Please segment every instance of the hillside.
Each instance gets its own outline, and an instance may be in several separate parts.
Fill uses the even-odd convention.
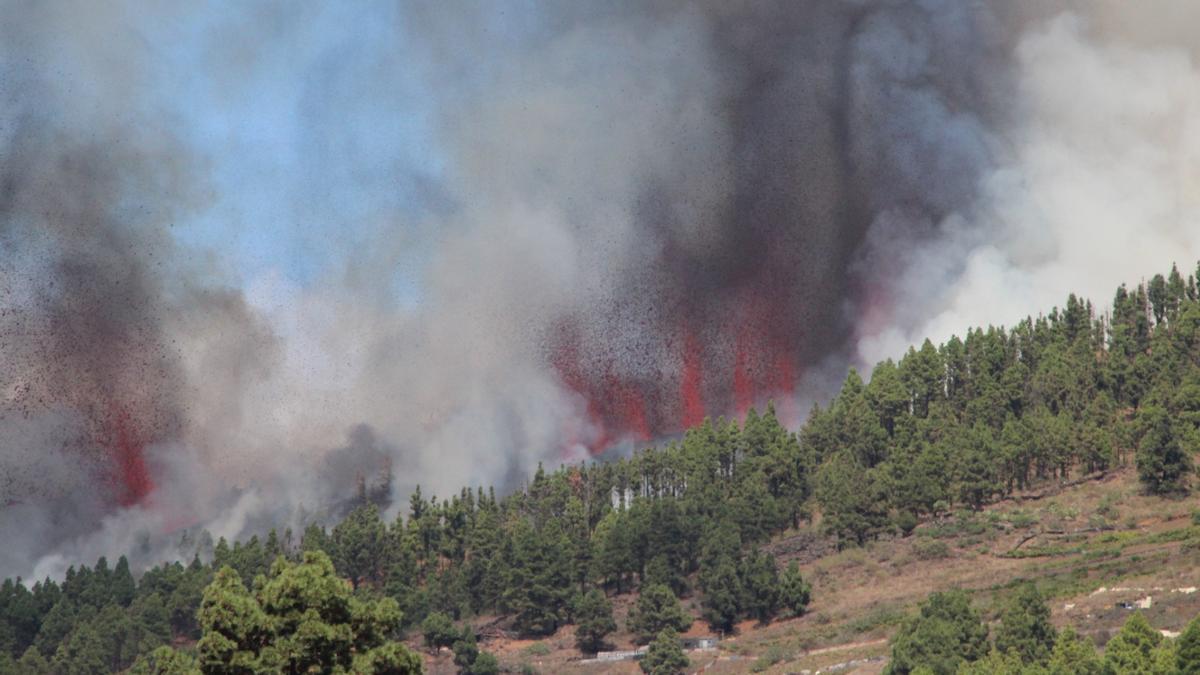
[[[1073,481],[1068,485],[1050,484],[993,504],[978,512],[962,512],[922,523],[910,537],[889,537],[838,553],[811,528],[784,533],[763,546],[783,565],[796,558],[813,585],[813,600],[806,615],[761,625],[751,620],[739,625],[738,635],[722,641],[717,651],[692,653],[692,665],[709,673],[737,673],[759,668],[768,673],[794,673],[862,660],[870,661],[838,672],[869,674],[881,672],[890,649],[888,642],[904,618],[932,591],[953,587],[965,588],[988,620],[995,622],[996,605],[1022,581],[1033,581],[1048,598],[1055,626],[1072,626],[1102,646],[1128,618],[1131,611],[1117,605],[1151,599],[1150,608],[1141,610],[1154,628],[1178,634],[1200,611],[1200,528],[1194,523],[1195,500],[1168,500],[1144,494],[1133,469],[1126,468]],[[641,673],[633,662],[581,665],[570,626],[542,640],[498,640],[488,644],[503,664],[518,671],[527,664],[543,672],[604,673]],[[455,672],[447,657],[429,660],[430,672]],[[624,631],[612,636],[616,648],[633,649],[631,635]],[[698,620],[689,634],[711,634],[707,626]],[[633,600],[617,606],[618,625]]]
[[[387,521],[365,493],[345,520],[233,543],[191,532],[196,558],[147,570],[136,582],[125,558],[70,570],[65,579],[5,584],[0,594],[0,671],[29,672],[195,672],[273,672],[317,667],[365,672],[403,672],[421,659],[435,672],[490,673],[505,665],[516,670],[626,672],[633,663],[584,664],[578,660],[596,652],[650,645],[643,666],[667,673],[682,670],[678,635],[723,637],[718,652],[696,654],[692,665],[720,673],[774,665],[783,672],[887,654],[918,646],[897,674],[925,664],[946,675],[985,657],[992,643],[983,624],[1023,597],[1033,598],[1002,625],[1025,619],[1037,625],[1049,597],[1052,617],[1104,642],[1129,613],[1113,604],[1158,594],[1145,613],[1155,628],[1177,630],[1197,612],[1187,571],[1198,539],[1188,504],[1200,442],[1200,287],[1174,269],[1132,289],[1118,288],[1109,313],[1071,295],[1063,307],[1008,328],[974,329],[937,347],[928,340],[896,362],[882,361],[865,381],[853,369],[829,405],[815,407],[797,433],[784,428],[770,408],[739,420],[707,419],[676,441],[615,461],[537,470],[523,489],[501,496],[477,486],[446,498],[412,493],[406,513]],[[1101,587],[1158,589],[1093,593]]]

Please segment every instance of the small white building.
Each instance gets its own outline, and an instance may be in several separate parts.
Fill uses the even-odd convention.
[[[719,641],[717,637],[711,636],[703,636],[694,638],[682,638],[682,645],[685,650],[709,650],[716,649]]]
[[[632,660],[639,659],[647,653],[649,647],[642,647],[636,650],[620,651],[602,651],[597,653],[594,661],[602,661],[606,662]]]

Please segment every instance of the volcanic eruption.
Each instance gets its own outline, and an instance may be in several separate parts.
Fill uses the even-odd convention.
[[[622,252],[607,240],[596,247],[611,257],[584,264],[609,266],[603,294],[550,319],[544,340],[549,357],[565,385],[582,397],[595,431],[589,442],[595,449],[621,437],[644,441],[698,424],[707,415],[743,415],[749,407],[774,401],[785,420],[798,419],[794,393],[805,368],[846,350],[855,330],[846,315],[861,303],[866,235],[874,227],[905,238],[927,236],[958,205],[968,200],[978,174],[988,166],[988,128],[1008,115],[1003,99],[1007,17],[985,10],[963,12],[946,3],[769,3],[740,7],[711,3],[698,5],[689,37],[700,54],[694,67],[674,74],[706,91],[708,116],[685,122],[684,130],[661,130],[669,137],[649,150],[664,155],[630,167],[640,181],[632,193],[631,227]],[[670,2],[625,7],[625,21],[652,35],[674,15]],[[687,110],[687,99],[658,101],[666,112]],[[920,78],[895,62],[906,57],[920,62]],[[931,173],[920,173],[910,160],[920,154]],[[580,232],[583,242],[613,234]],[[993,88],[963,86],[986,78]],[[642,112],[650,125],[664,112]],[[671,170],[653,172],[655,160]],[[687,44],[669,47],[686,53]]]
[[[72,562],[137,549],[146,560],[194,554],[176,545],[180,522],[227,537],[323,520],[368,475],[383,471],[394,517],[415,487],[441,496],[465,484],[517,488],[540,462],[572,461],[670,437],[708,417],[736,417],[769,402],[793,426],[855,366],[898,355],[913,342],[1046,309],[1073,290],[1099,301],[1117,283],[1200,253],[1197,87],[1196,3],[1168,0],[1155,8],[1114,1],[765,0],[556,2],[497,13],[494,3],[319,3],[302,12],[283,2],[221,9],[183,4],[149,11],[132,3],[0,4],[0,540],[0,573],[60,573]]]

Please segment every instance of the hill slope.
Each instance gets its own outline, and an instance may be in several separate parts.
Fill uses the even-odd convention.
[[[678,441],[611,462],[538,470],[524,489],[499,498],[490,490],[464,488],[448,499],[412,494],[407,513],[387,522],[367,499],[331,529],[313,524],[298,539],[288,532],[231,544],[196,533],[197,559],[148,570],[136,584],[125,560],[71,570],[66,579],[26,586],[8,581],[0,592],[0,671],[11,659],[48,660],[57,671],[83,671],[100,662],[120,671],[157,646],[172,643],[212,664],[279,656],[263,635],[283,634],[259,625],[239,651],[207,651],[212,626],[227,626],[221,606],[274,606],[262,589],[291,566],[272,566],[278,557],[302,564],[290,575],[336,574],[387,617],[389,640],[406,631],[429,649],[429,668],[472,670],[479,646],[515,667],[628,669],[632,664],[582,665],[582,653],[649,642],[663,629],[725,635],[720,653],[696,655],[717,670],[813,663],[880,655],[907,613],[932,591],[961,586],[986,618],[1020,579],[1034,580],[1056,602],[1056,616],[1102,638],[1125,614],[1110,605],[1142,590],[1090,594],[1101,586],[1167,588],[1147,611],[1156,627],[1177,630],[1194,611],[1192,594],[1168,591],[1200,584],[1185,574],[1196,555],[1189,506],[1178,498],[1190,492],[1200,440],[1200,287],[1174,269],[1134,289],[1118,288],[1109,314],[1071,295],[1063,308],[1007,328],[975,329],[938,347],[927,341],[898,360],[879,363],[866,382],[853,370],[828,407],[815,407],[798,433],[784,428],[771,410],[738,421],[706,420]],[[439,647],[454,647],[459,664],[436,654]],[[344,625],[345,616],[330,616],[328,626]]]
[[[966,589],[986,618],[994,622],[997,604],[1021,581],[1033,581],[1048,598],[1055,625],[1072,627],[1103,645],[1129,617],[1131,610],[1118,605],[1152,601],[1142,611],[1154,628],[1178,634],[1200,611],[1200,533],[1192,518],[1196,503],[1146,495],[1132,467],[1062,485],[1053,483],[986,507],[981,512],[961,512],[920,524],[910,537],[890,537],[839,552],[809,528],[787,532],[764,545],[782,566],[796,558],[815,589],[808,614],[763,625],[750,621],[740,623],[738,635],[721,641],[718,651],[692,653],[693,666],[711,673],[735,673],[762,667],[762,672],[792,673],[863,661],[840,672],[876,673],[882,670],[890,650],[888,642],[900,624],[930,592],[953,587]],[[640,673],[634,663],[580,664],[570,627],[542,640],[497,640],[489,644],[505,665],[517,670],[527,664],[545,672]],[[614,636],[614,648],[633,649],[631,636],[625,631]],[[452,672],[446,659],[429,661],[433,672]],[[709,634],[708,627],[698,620],[691,633]],[[618,624],[634,597],[617,611]]]

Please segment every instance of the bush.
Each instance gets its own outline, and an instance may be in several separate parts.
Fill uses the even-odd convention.
[[[785,650],[780,645],[772,644],[755,662],[751,668],[751,672],[762,672],[773,666],[786,660],[788,656]]]
[[[915,541],[913,548],[913,553],[916,558],[923,561],[927,561],[946,558],[950,556],[950,551],[949,547],[945,542],[936,540]]]
[[[1116,521],[1119,517],[1119,512],[1117,505],[1118,500],[1117,495],[1113,493],[1108,493],[1102,500],[1097,510],[1097,514],[1109,520]]]
[[[852,633],[857,635],[869,632],[880,628],[902,624],[906,617],[902,611],[893,607],[884,607],[875,610],[868,614],[850,621],[847,626]]]
[[[481,652],[475,660],[470,669],[471,675],[498,675],[500,672],[499,664],[495,656],[487,652]]]
[[[468,671],[479,655],[479,652],[475,638],[471,630],[466,629],[459,640],[455,641],[452,647],[454,655],[454,662],[461,670]]]
[[[460,675],[496,675],[499,671],[499,664],[495,657],[491,654],[479,651],[473,632],[469,628],[465,628],[461,639],[455,642],[453,647],[454,655],[454,662],[459,668]]]
[[[1030,527],[1037,524],[1038,520],[1036,516],[1024,510],[1017,510],[1007,515],[1007,520],[1012,527],[1020,529]]]
[[[919,522],[915,514],[910,511],[901,511],[894,517],[894,524],[904,537],[910,536],[917,526]]]
[[[427,616],[420,626],[427,648],[435,654],[441,647],[451,647],[462,636],[455,628],[453,623],[449,616],[441,612],[433,612]]]

